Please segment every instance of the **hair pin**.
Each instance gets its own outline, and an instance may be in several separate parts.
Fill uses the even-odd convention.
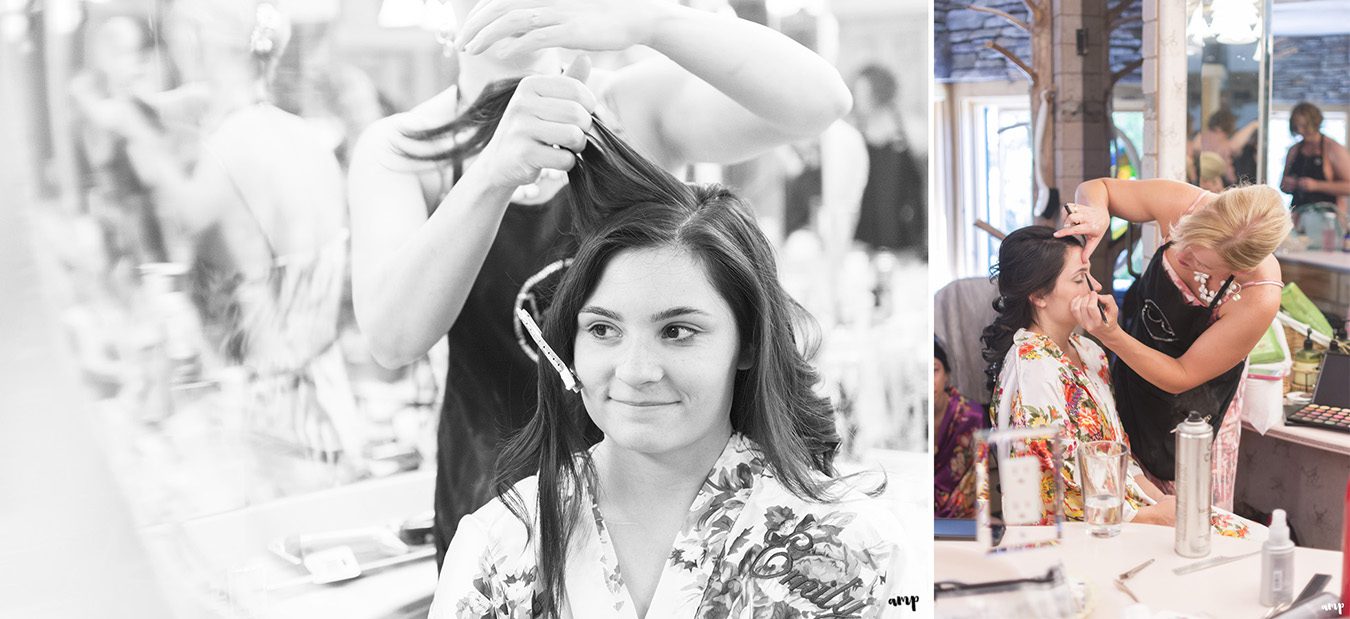
[[[542,332],[529,313],[522,308],[516,308],[517,315],[536,344],[553,367],[559,374],[567,390],[577,393],[581,393],[580,382],[573,372],[560,358],[545,340]]]

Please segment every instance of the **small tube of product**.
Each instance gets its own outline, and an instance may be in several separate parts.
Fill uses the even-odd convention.
[[[526,330],[549,362],[559,374],[567,390],[577,393],[581,391],[579,381],[573,372],[560,358],[545,340],[541,331],[528,312],[521,308],[516,308],[516,313]]]

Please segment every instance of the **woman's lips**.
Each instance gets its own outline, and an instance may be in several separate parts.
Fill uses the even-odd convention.
[[[632,407],[655,407],[671,405],[677,403],[674,401],[658,401],[650,400],[632,401],[615,398],[611,398],[612,401]]]

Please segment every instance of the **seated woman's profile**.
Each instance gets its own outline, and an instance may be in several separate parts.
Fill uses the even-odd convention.
[[[575,375],[581,393],[570,392],[560,374],[541,359],[537,412],[525,429],[505,445],[498,461],[494,500],[462,520],[447,553],[432,611],[432,617],[624,617],[879,616],[900,579],[902,527],[883,501],[839,478],[832,463],[839,443],[831,405],[811,390],[817,377],[800,349],[809,317],[780,287],[771,247],[746,205],[722,186],[688,186],[639,156],[598,122],[569,177],[573,220],[583,226],[583,238],[541,325],[547,343]]]
[[[1033,226],[1014,231],[1002,241],[997,269],[1000,298],[994,303],[999,315],[981,334],[993,397],[991,413],[996,428],[1060,425],[1064,442],[1062,475],[1065,483],[1063,509],[1066,519],[1084,520],[1084,508],[1076,457],[1077,446],[1082,442],[1112,440],[1129,443],[1116,411],[1107,358],[1099,345],[1076,332],[1077,323],[1071,308],[1076,297],[1090,297],[1095,304],[1097,286],[1082,259],[1083,244],[1075,237],[1054,238],[1052,228]],[[1162,492],[1146,478],[1136,463],[1131,462],[1124,497],[1124,519],[1129,521],[1172,526],[1175,522],[1175,497]],[[1210,521],[1218,534],[1236,537],[1247,537],[1247,523],[1228,512],[1215,508]],[[1036,454],[1044,474],[1050,475],[1052,458],[1045,440],[1022,442],[1013,455]],[[1043,525],[1052,522],[1055,484],[1042,482]]]

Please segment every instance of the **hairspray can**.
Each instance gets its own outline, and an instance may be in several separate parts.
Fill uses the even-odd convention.
[[[1211,495],[1211,448],[1213,437],[1212,429],[1198,412],[1190,411],[1186,420],[1176,427],[1176,509],[1175,550],[1178,555],[1185,557],[1203,557],[1209,554],[1211,529],[1210,515]]]

